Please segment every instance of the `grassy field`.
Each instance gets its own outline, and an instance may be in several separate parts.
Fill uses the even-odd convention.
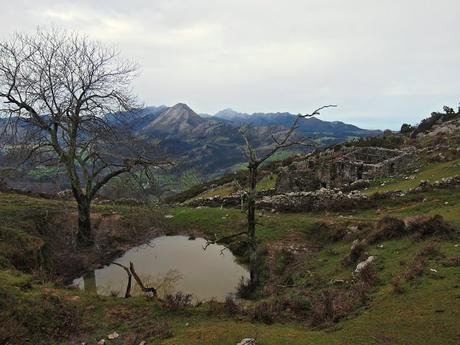
[[[92,296],[47,279],[38,271],[45,258],[40,258],[44,243],[36,219],[47,219],[59,214],[76,211],[73,203],[12,194],[0,194],[0,297],[0,334],[9,336],[9,329],[15,329],[17,339],[36,334],[31,341],[22,343],[45,344],[91,344],[115,330],[122,336],[109,344],[133,344],[137,334],[137,343],[145,339],[149,344],[190,345],[234,345],[244,337],[255,337],[260,345],[357,344],[458,344],[460,340],[460,267],[448,264],[460,257],[459,235],[449,240],[432,238],[416,240],[410,235],[395,239],[384,240],[367,248],[368,253],[377,257],[378,280],[362,302],[346,317],[340,321],[313,327],[307,321],[281,317],[269,325],[253,320],[250,314],[242,315],[212,314],[208,304],[183,309],[179,311],[169,311],[156,302],[139,297],[128,299]],[[257,233],[262,245],[273,249],[278,244],[294,245],[305,244],[315,249],[296,256],[295,261],[278,274],[275,279],[290,278],[290,284],[261,299],[270,301],[331,288],[330,280],[352,281],[353,266],[343,266],[342,260],[349,253],[352,239],[346,238],[333,241],[324,238],[320,224],[326,223],[338,228],[361,227],[358,238],[367,236],[376,221],[385,215],[392,215],[400,218],[420,214],[440,214],[453,224],[460,226],[460,190],[452,189],[412,195],[393,201],[380,201],[375,209],[345,212],[277,213],[259,212]],[[162,226],[169,230],[200,234],[210,237],[232,234],[245,227],[245,215],[236,209],[222,209],[177,207],[163,210],[159,214]],[[118,205],[95,205],[94,212],[104,214],[119,214],[124,221],[136,226],[154,225],[156,220],[149,207]],[[402,293],[393,292],[392,280],[406,272],[422,249],[434,241],[437,243],[437,254],[428,257],[422,272],[414,280],[402,281]],[[456,174],[455,166],[441,163],[420,172],[420,178]],[[32,255],[35,259],[23,264],[33,266],[29,274],[14,269],[7,261],[19,255]],[[349,285],[333,287],[345,292]],[[249,308],[260,302],[245,302]],[[397,188],[408,181],[394,182]],[[163,214],[171,214],[172,218],[164,218]]]
[[[447,162],[429,164],[421,169],[417,173],[409,174],[408,179],[402,179],[394,178],[382,179],[374,181],[371,187],[364,192],[369,195],[377,191],[381,191],[400,190],[405,191],[411,188],[417,187],[422,180],[427,180],[431,182],[444,178],[457,175],[460,175],[460,159]]]

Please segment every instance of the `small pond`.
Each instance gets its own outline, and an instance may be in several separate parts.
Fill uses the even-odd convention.
[[[128,266],[131,261],[146,286],[156,287],[160,296],[179,291],[192,295],[199,300],[209,300],[213,298],[220,301],[224,300],[226,296],[235,292],[241,278],[248,278],[248,272],[243,266],[237,263],[233,254],[222,246],[213,244],[204,249],[207,240],[199,238],[192,240],[185,236],[161,236],[144,245],[130,249],[121,257],[113,262]],[[123,268],[112,264],[89,273],[83,277],[74,280],[74,284],[84,290],[102,295],[114,295],[123,296],[127,286],[127,275]],[[133,278],[132,295],[140,295],[141,293]]]

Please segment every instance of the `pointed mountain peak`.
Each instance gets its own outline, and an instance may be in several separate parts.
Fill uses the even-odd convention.
[[[187,104],[183,103],[179,103],[166,110],[152,122],[151,127],[157,130],[174,133],[189,131],[206,121],[194,112]]]

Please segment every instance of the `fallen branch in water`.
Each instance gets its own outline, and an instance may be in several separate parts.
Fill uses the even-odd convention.
[[[123,268],[126,272],[128,276],[128,281],[126,290],[125,294],[125,298],[127,298],[131,297],[131,291],[132,279],[132,275],[129,268],[121,264],[114,262],[111,263],[113,264]]]
[[[153,287],[145,287],[142,281],[135,271],[134,266],[132,262],[130,262],[130,270],[132,275],[137,283],[140,287],[143,292],[152,294],[154,298],[157,298],[157,292],[155,288]]]

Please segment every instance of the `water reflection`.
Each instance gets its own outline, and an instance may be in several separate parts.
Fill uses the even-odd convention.
[[[244,267],[235,262],[233,255],[228,251],[221,252],[224,247],[217,245],[210,245],[205,252],[203,247],[207,241],[203,239],[190,240],[184,236],[165,236],[154,239],[146,245],[134,248],[128,251],[120,258],[115,261],[128,267],[130,261],[134,263],[137,272],[146,286],[152,286],[156,288],[159,296],[179,291],[192,294],[198,299],[203,300],[214,298],[221,301],[229,294],[234,293],[241,277],[247,278],[248,274]],[[74,281],[80,288],[91,293],[97,293],[101,295],[124,295],[127,283],[127,274],[120,266],[110,265],[92,272]],[[142,295],[140,289],[133,279],[132,295]]]

